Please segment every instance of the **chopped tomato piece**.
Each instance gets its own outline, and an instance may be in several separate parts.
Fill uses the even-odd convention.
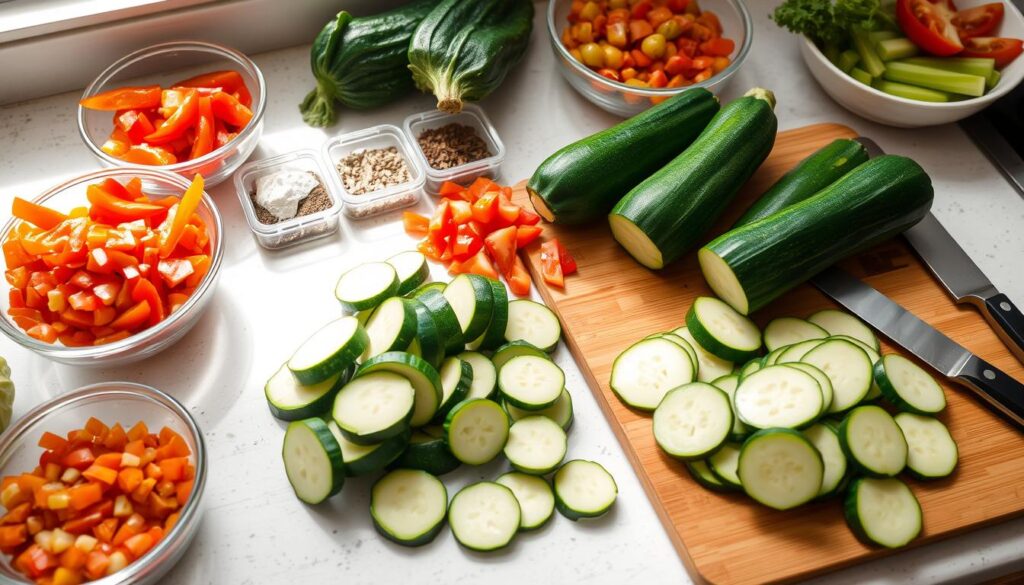
[[[517,230],[513,225],[505,228],[495,231],[485,237],[484,244],[490,254],[494,259],[500,272],[506,276],[511,273],[516,255],[517,246],[516,242],[517,238]]]
[[[1020,55],[1024,49],[1024,42],[1018,39],[991,37],[974,37],[964,41],[964,49],[960,56],[969,57],[991,58],[995,60],[995,68],[1000,69],[1006,67]]]
[[[506,275],[511,292],[519,296],[525,296],[529,295],[531,286],[531,280],[528,272],[520,257],[516,255],[512,270],[510,275]]]
[[[558,244],[556,240],[551,240],[543,243],[541,246],[541,254],[540,258],[541,262],[544,281],[549,284],[560,288],[564,288],[564,276],[560,259]]]
[[[899,25],[905,35],[916,45],[926,52],[939,56],[952,56],[964,49],[957,30],[953,24],[954,10],[946,0],[896,0],[896,14]]]
[[[470,195],[472,201],[475,201],[485,193],[493,191],[500,191],[501,186],[496,183],[492,180],[486,177],[478,177],[467,189]]]
[[[476,274],[496,280],[500,277],[493,264],[482,248],[476,254],[462,262],[453,262],[451,268],[456,273],[469,273]]]
[[[1002,22],[1004,14],[1004,7],[1002,2],[994,2],[959,11],[953,16],[952,22],[962,40],[968,38],[989,36]]]
[[[567,249],[566,249],[557,238],[552,240],[557,247],[559,258],[564,276],[577,272],[578,267],[576,262]]]
[[[403,223],[405,231],[411,236],[421,237],[427,234],[429,223],[429,218],[416,213],[405,211],[403,214]]]
[[[521,207],[515,223],[519,226],[527,225],[532,226],[537,225],[541,220],[541,216]]]
[[[449,181],[444,181],[439,189],[439,194],[442,198],[457,199],[470,201],[471,199],[467,189],[456,183]]]

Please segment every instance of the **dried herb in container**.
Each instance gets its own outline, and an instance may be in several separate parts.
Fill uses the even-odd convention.
[[[417,139],[428,163],[432,168],[443,170],[484,159],[492,156],[486,141],[478,135],[475,128],[453,122],[441,127],[424,130]]]
[[[350,195],[361,195],[378,191],[394,185],[405,183],[411,181],[411,175],[406,161],[396,147],[392,147],[360,150],[349,154],[340,160],[337,165],[337,169],[341,177],[344,188]]]

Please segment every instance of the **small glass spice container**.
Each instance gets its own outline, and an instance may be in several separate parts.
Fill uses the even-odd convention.
[[[411,141],[418,160],[425,170],[426,177],[425,190],[432,195],[438,194],[442,183],[450,181],[465,185],[482,176],[493,179],[497,177],[505,157],[505,148],[492,123],[481,108],[472,104],[465,104],[462,111],[456,114],[448,114],[438,110],[433,110],[409,116],[404,121],[404,129]],[[486,144],[490,156],[446,169],[432,168],[418,140],[425,130],[441,128],[453,123],[471,127]]]
[[[234,176],[235,188],[248,223],[258,243],[267,249],[278,249],[331,235],[339,229],[338,217],[343,204],[335,194],[328,176],[330,172],[323,168],[314,150],[303,149],[243,165]],[[269,224],[260,221],[252,195],[260,178],[282,170],[291,170],[309,172],[315,174],[330,200],[330,206],[320,211]]]
[[[424,179],[423,169],[412,154],[413,147],[399,128],[393,125],[384,124],[337,136],[327,141],[322,148],[323,157],[328,165],[331,183],[340,194],[344,203],[344,211],[347,216],[354,219],[361,219],[413,205],[420,200]],[[359,194],[352,193],[346,187],[338,166],[345,159],[351,155],[381,149],[388,149],[393,147],[404,162],[409,176],[409,180]]]

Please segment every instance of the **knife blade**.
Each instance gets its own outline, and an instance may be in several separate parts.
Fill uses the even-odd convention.
[[[872,287],[838,268],[832,267],[815,276],[812,281],[815,286],[886,336],[950,379],[971,389],[998,413],[1024,429],[1024,385],[992,365],[973,354]]]
[[[905,232],[904,236],[919,256],[957,302],[973,305],[979,310],[1002,341],[1019,360],[1024,362],[1024,315],[1005,294],[1000,293],[991,282],[930,211],[919,223]],[[871,157],[883,154],[882,149],[871,139],[860,137],[858,141],[864,145]]]

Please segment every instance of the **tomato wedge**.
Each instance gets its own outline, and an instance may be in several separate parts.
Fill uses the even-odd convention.
[[[952,21],[955,16],[954,10],[946,0],[897,0],[896,13],[900,28],[913,43],[923,50],[937,56],[949,56],[959,53],[963,48],[958,32]]]
[[[545,282],[553,286],[564,288],[564,276],[560,259],[559,250],[559,243],[555,240],[551,240],[541,244],[541,254],[542,274]]]
[[[494,258],[500,272],[505,275],[509,275],[511,273],[516,256],[517,243],[517,229],[513,225],[505,228],[497,230],[488,235],[484,240],[484,244],[490,254]]]
[[[1017,39],[997,37],[977,37],[968,39],[964,42],[964,49],[960,56],[966,57],[987,58],[995,59],[995,68],[1000,69],[1005,67],[1018,57],[1024,48],[1024,41]]]
[[[994,31],[1002,21],[1004,14],[1004,5],[1000,2],[995,2],[959,11],[954,16],[952,22],[956,28],[961,40],[977,37],[985,37]]]

